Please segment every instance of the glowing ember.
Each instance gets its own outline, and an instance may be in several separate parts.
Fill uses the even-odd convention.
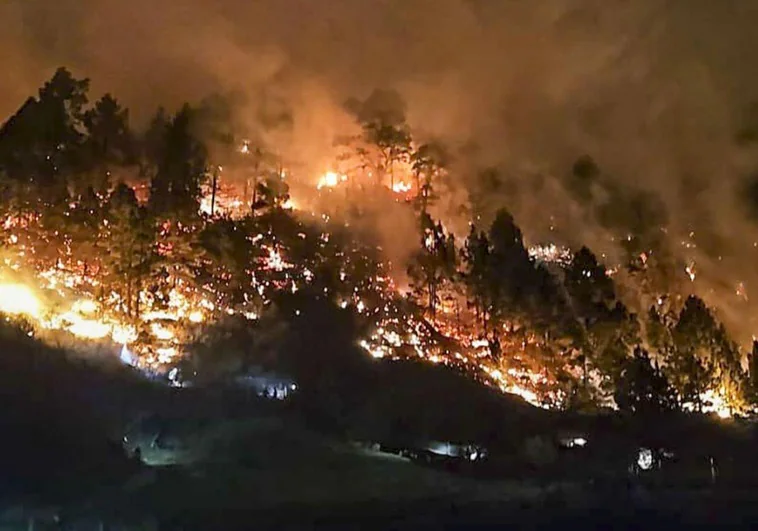
[[[365,350],[373,357],[379,359],[384,357],[385,353],[383,349],[378,347],[374,347],[369,344],[366,340],[362,340],[359,344]]]
[[[746,301],[748,300],[748,297],[746,288],[744,283],[743,282],[739,282],[736,288],[736,295]]]
[[[546,245],[537,245],[529,247],[528,251],[530,256],[535,260],[546,263],[556,263],[564,266],[570,264],[573,258],[573,255],[570,249],[563,247],[556,246],[555,244],[550,244]]]
[[[285,261],[278,249],[270,248],[268,251],[268,256],[265,265],[267,269],[280,272],[286,269],[290,269],[292,265]]]
[[[692,262],[686,266],[685,271],[690,279],[693,283],[696,277],[695,267],[695,264],[696,263]]]

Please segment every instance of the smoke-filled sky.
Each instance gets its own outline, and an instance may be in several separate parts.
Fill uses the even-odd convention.
[[[591,153],[608,182],[651,192],[665,203],[669,219],[668,233],[681,260],[695,259],[698,271],[697,290],[717,305],[743,339],[751,336],[750,310],[754,302],[743,303],[733,292],[739,280],[758,301],[756,226],[750,220],[741,185],[758,170],[754,147],[736,142],[737,134],[749,125],[758,126],[758,71],[751,60],[758,47],[758,3],[752,0],[542,0],[538,1],[446,0],[3,0],[0,6],[0,116],[11,114],[61,64],[92,80],[93,93],[112,92],[131,108],[135,120],[145,119],[158,104],[174,105],[218,90],[267,91],[287,101],[295,111],[295,128],[285,143],[308,165],[322,165],[333,135],[346,126],[340,103],[348,96],[364,96],[375,87],[397,88],[407,100],[410,124],[417,135],[439,137],[456,146],[473,144],[477,165],[497,165],[519,185],[506,198],[528,237],[542,237],[550,224],[557,224],[568,243],[586,242],[611,254],[605,234],[557,183],[578,156]],[[718,250],[685,249],[678,245],[679,235],[707,228],[724,240]],[[481,188],[472,159],[458,168],[462,189]],[[480,208],[496,208],[506,199],[499,191],[483,190]]]

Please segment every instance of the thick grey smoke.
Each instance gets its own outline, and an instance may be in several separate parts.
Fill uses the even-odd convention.
[[[198,99],[214,90],[239,90],[253,94],[264,92],[285,100],[294,112],[294,129],[271,138],[284,154],[310,172],[328,165],[333,136],[351,125],[340,104],[348,96],[364,96],[375,87],[397,88],[408,101],[410,124],[419,136],[441,138],[468,155],[458,162],[449,206],[468,203],[471,189],[478,190],[476,208],[486,215],[506,201],[530,239],[556,237],[573,244],[585,242],[611,257],[619,251],[582,202],[577,202],[559,183],[579,156],[588,152],[597,162],[607,183],[650,192],[663,201],[668,217],[667,233],[675,255],[682,265],[694,259],[698,276],[692,287],[717,306],[743,340],[752,334],[751,312],[758,293],[754,265],[758,235],[741,194],[745,178],[758,169],[755,149],[736,140],[739,132],[753,125],[745,121],[758,93],[758,73],[751,65],[752,52],[758,48],[758,4],[751,0],[617,0],[542,0],[538,2],[474,0],[260,0],[170,0],[5,0],[0,7],[4,30],[0,36],[0,115],[8,115],[61,64],[92,80],[94,92],[113,91],[142,119],[158,105]],[[498,166],[501,177],[487,184],[477,176],[483,166]],[[693,230],[700,246],[686,248],[679,241]],[[735,293],[737,282],[744,282],[748,301]],[[593,195],[593,205],[607,192],[602,188]]]

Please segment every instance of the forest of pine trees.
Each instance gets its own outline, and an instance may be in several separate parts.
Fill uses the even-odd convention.
[[[261,307],[298,280],[309,295],[337,301],[357,293],[378,309],[386,295],[386,265],[375,241],[340,224],[325,224],[284,208],[290,190],[280,176],[286,163],[261,143],[244,143],[248,156],[241,157],[239,147],[250,138],[234,121],[233,104],[218,96],[171,111],[159,109],[142,132],[131,126],[129,111],[111,94],[91,102],[88,82],[62,68],[0,128],[0,214],[25,225],[35,259],[98,277],[97,297],[113,311],[138,322],[144,293],[160,303],[177,283],[214,291],[220,306],[251,305]],[[361,126],[361,135],[342,139],[344,174],[370,174],[373,180],[395,186],[402,168],[409,168],[416,192],[408,204],[418,220],[415,251],[404,266],[410,287],[401,304],[433,329],[445,321],[460,332],[486,341],[493,365],[519,363],[547,376],[561,395],[563,407],[592,407],[612,399],[621,410],[647,413],[677,409],[688,403],[703,409],[702,396],[711,389],[725,397],[735,412],[744,411],[756,400],[756,352],[742,353],[714,312],[697,296],[679,292],[677,284],[661,282],[671,266],[664,261],[639,263],[639,254],[655,248],[657,257],[666,257],[665,244],[651,227],[665,225],[665,214],[654,198],[612,189],[607,203],[592,206],[607,229],[626,235],[627,262],[620,265],[647,290],[652,304],[641,307],[623,298],[618,286],[596,255],[586,247],[574,250],[569,264],[544,263],[531,256],[518,223],[504,204],[488,225],[472,221],[468,235],[454,235],[430,213],[450,174],[451,154],[437,141],[416,145],[406,121],[403,101],[393,92],[376,91],[365,101],[351,100],[345,105]],[[239,168],[249,174],[243,193],[248,215],[233,218],[218,212],[202,213],[200,206],[205,189],[216,198],[219,166]],[[571,168],[564,184],[569,195],[581,201],[602,176],[593,160],[584,156]],[[259,265],[271,248],[286,250],[287,260],[298,266],[287,272],[264,270]],[[273,127],[287,127],[291,116],[278,116]],[[138,184],[144,182],[149,196],[143,200]],[[455,307],[455,319],[441,310]],[[266,276],[267,292],[258,288]],[[380,312],[363,317],[379,320]]]

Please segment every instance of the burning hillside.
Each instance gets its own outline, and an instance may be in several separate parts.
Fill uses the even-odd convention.
[[[27,317],[35,326],[35,334],[44,339],[49,331],[65,331],[82,340],[110,341],[125,360],[151,372],[166,372],[185,355],[185,348],[202,327],[224,315],[239,314],[254,322],[278,291],[294,292],[314,282],[313,256],[304,257],[304,262],[293,262],[288,256],[296,252],[269,227],[243,237],[256,254],[242,272],[248,282],[238,299],[231,300],[209,283],[188,282],[171,260],[176,255],[176,233],[184,230],[166,221],[157,228],[153,251],[157,259],[170,259],[161,279],[164,288],[144,287],[133,292],[108,284],[105,260],[84,260],[64,234],[52,233],[64,243],[59,249],[38,248],[55,244],[51,241],[39,242],[39,226],[42,221],[38,216],[9,216],[5,219],[4,266],[0,286],[0,310],[7,314]],[[296,218],[317,219],[320,233],[313,233],[313,227],[304,227],[294,235],[298,243],[314,244],[323,255],[334,252],[343,265],[337,273],[338,287],[335,301],[343,308],[349,307],[371,322],[374,332],[359,342],[373,357],[397,359],[414,357],[454,367],[478,378],[489,380],[506,392],[518,393],[534,404],[558,403],[560,398],[547,392],[547,376],[531,372],[527,367],[503,369],[491,359],[488,341],[476,338],[467,314],[464,300],[446,300],[433,320],[424,316],[422,311],[412,306],[378,264],[372,266],[376,276],[360,279],[359,264],[361,248],[330,250],[331,228],[325,215],[296,211],[284,204],[275,214],[287,217],[289,224],[300,225]],[[204,223],[212,224],[214,220],[245,223],[241,210],[252,202],[232,186],[224,186],[201,197],[201,209],[209,216]],[[317,181],[316,190],[346,185],[347,177],[328,172]],[[107,241],[116,230],[106,218],[96,222],[96,237]],[[405,201],[411,186],[396,182],[398,201]],[[72,202],[63,215],[75,217],[78,206]],[[221,271],[216,280],[231,281],[231,272]],[[209,217],[211,200],[215,217]],[[535,388],[546,393],[538,397]]]
[[[203,327],[224,315],[240,315],[254,322],[280,291],[293,292],[314,283],[315,256],[303,256],[304,262],[293,261],[289,256],[298,253],[272,229],[269,211],[258,220],[257,232],[243,236],[255,255],[242,271],[248,283],[237,299],[230,299],[211,282],[201,284],[184,280],[178,269],[164,271],[163,282],[169,286],[168,290],[140,289],[136,295],[108,287],[104,281],[105,266],[96,260],[88,263],[77,257],[69,244],[52,256],[35,248],[39,219],[8,216],[4,224],[6,231],[3,281],[0,285],[0,310],[9,315],[22,315],[36,324],[36,334],[44,339],[48,331],[65,331],[80,339],[111,342],[123,361],[149,371],[165,373],[187,354],[185,349]],[[515,329],[506,321],[501,334],[486,333],[466,297],[449,286],[441,288],[433,316],[415,303],[410,293],[400,291],[378,262],[368,271],[357,272],[367,248],[338,249],[330,246],[334,224],[315,212],[302,212],[284,206],[274,214],[287,217],[288,222],[303,230],[294,234],[297,243],[314,243],[322,259],[332,254],[342,263],[336,278],[341,285],[333,295],[339,307],[350,308],[371,324],[372,332],[358,343],[374,358],[402,359],[417,358],[433,364],[443,364],[541,407],[558,407],[567,400],[567,390],[559,384],[560,375],[581,378],[566,360],[554,360],[551,366],[537,361],[541,352],[550,348],[545,337]],[[232,186],[217,192],[214,216],[206,218],[206,224],[228,220],[235,232],[246,219],[239,210],[245,201]],[[573,258],[569,251],[552,245],[528,250],[535,260],[566,267]],[[154,252],[157,257],[171,258],[175,251],[171,224],[166,222],[157,230]],[[316,188],[332,188],[345,183],[347,178],[328,172],[318,180]],[[296,218],[317,219],[318,234]],[[103,218],[99,236],[106,239],[110,224]],[[225,283],[233,278],[230,272],[221,271],[217,280]],[[434,235],[427,232],[424,244],[428,249],[434,245]],[[205,194],[200,204],[207,205],[210,197]],[[329,287],[323,287],[323,293],[330,296]],[[74,216],[76,205],[69,205]],[[375,271],[371,277],[359,276]],[[399,194],[397,201],[407,201]]]
[[[336,140],[327,171],[316,177],[231,125],[228,114],[207,103],[197,109],[187,105],[171,117],[161,110],[141,136],[129,130],[126,113],[111,95],[87,106],[88,83],[62,69],[0,129],[0,183],[4,199],[3,270],[0,274],[0,310],[30,319],[41,339],[60,331],[84,340],[109,342],[124,360],[152,372],[166,372],[188,356],[209,328],[224,316],[241,316],[252,331],[283,295],[301,292],[352,312],[361,323],[361,336],[354,339],[372,358],[415,359],[442,364],[542,407],[617,407],[633,411],[688,408],[725,414],[750,409],[756,385],[742,365],[745,356],[704,301],[677,288],[684,271],[665,261],[666,244],[639,223],[639,235],[605,211],[609,226],[624,231],[624,256],[604,265],[588,247],[570,250],[556,243],[529,246],[511,213],[501,208],[486,224],[471,212],[468,235],[453,234],[441,207],[455,172],[452,154],[439,142],[418,143],[413,138],[398,97],[380,91],[352,105],[359,133]],[[566,187],[585,187],[596,170],[591,161],[579,160]],[[642,208],[636,196],[627,207],[630,219],[656,218],[653,207]],[[41,118],[57,125],[58,136],[33,135]],[[685,273],[694,279],[693,265]]]

